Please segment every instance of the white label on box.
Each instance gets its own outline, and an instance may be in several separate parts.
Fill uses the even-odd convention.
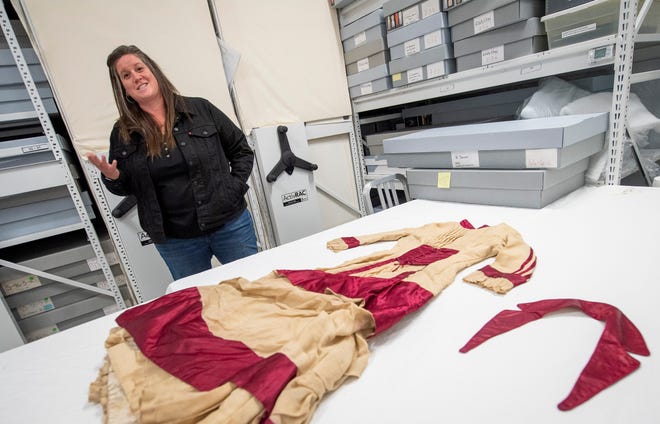
[[[419,13],[418,6],[416,5],[412,7],[403,11],[403,26],[405,26],[413,23],[419,21]]]
[[[434,47],[440,45],[442,41],[442,32],[439,30],[424,35],[424,48],[426,49]]]
[[[420,52],[421,48],[420,46],[420,42],[419,38],[415,38],[404,43],[404,52],[405,56],[407,56]]]
[[[25,334],[25,339],[26,337],[27,342],[31,342],[59,332],[57,325],[53,325],[48,327],[42,328]]]
[[[438,0],[430,0],[426,1],[421,4],[422,14],[422,19],[424,19],[430,16],[440,12],[440,4]]]
[[[99,270],[101,267],[96,257],[87,260],[88,265],[91,271]],[[108,265],[114,265],[118,263],[118,259],[115,253],[114,252],[110,252],[105,255]]]
[[[499,46],[486,50],[482,50],[481,54],[482,58],[482,66],[502,61],[504,60],[504,45]]]
[[[410,83],[421,81],[424,79],[423,76],[423,69],[424,68],[421,67],[413,69],[407,71],[407,82]]]
[[[427,79],[438,77],[445,75],[445,68],[444,63],[445,62],[442,61],[438,62],[427,65]]]
[[[584,33],[593,31],[597,29],[597,24],[595,23],[591,23],[593,24],[590,24],[575,28],[570,30],[564,31],[560,34],[562,39],[567,38]]]
[[[0,286],[1,285],[4,292],[7,296],[25,291],[35,287],[42,286],[38,276],[32,275],[26,275],[16,279],[7,281],[0,282]]]
[[[22,147],[21,150],[22,154],[32,153],[40,151],[49,150],[51,146],[47,143],[43,143],[39,144]]]
[[[50,297],[46,297],[46,298],[33,302],[23,305],[17,306],[16,310],[20,318],[23,319],[44,312],[54,309],[54,305]]]
[[[479,168],[479,156],[477,151],[462,151],[460,152],[451,152],[452,164],[454,168]]]
[[[360,91],[361,95],[371,94],[373,91],[372,83],[370,82],[366,82],[368,83],[361,84],[360,87]]]
[[[357,61],[357,68],[358,72],[361,72],[369,69],[369,59],[368,57]]]
[[[531,149],[525,151],[526,168],[555,168],[558,166],[557,153],[557,149]]]
[[[478,16],[473,19],[474,34],[477,34],[492,28],[495,26],[494,16],[494,12],[492,10],[488,12]]]
[[[365,31],[362,32],[354,36],[354,43],[355,47],[356,47],[366,42],[367,37]]]

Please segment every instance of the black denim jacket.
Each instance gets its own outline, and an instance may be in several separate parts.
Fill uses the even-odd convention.
[[[177,110],[177,119],[172,130],[178,146],[188,165],[200,229],[205,230],[219,227],[240,214],[246,207],[245,194],[248,189],[247,181],[253,168],[254,154],[241,130],[222,112],[208,101],[202,98],[182,97],[186,110]],[[118,124],[114,125],[110,138],[109,163],[116,158],[120,176],[117,180],[102,179],[110,192],[122,196],[133,194],[136,198],[140,225],[156,244],[165,241],[162,216],[147,162],[146,147],[141,134],[133,133],[127,144],[120,138]]]

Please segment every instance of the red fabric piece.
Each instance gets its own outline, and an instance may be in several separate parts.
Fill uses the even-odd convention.
[[[310,291],[318,293],[324,293],[328,290],[341,295],[353,298],[360,298],[364,300],[364,308],[373,314],[376,326],[376,331],[372,336],[378,334],[392,326],[406,315],[418,309],[426,303],[433,297],[432,293],[415,283],[400,281],[411,273],[403,273],[396,277],[388,279],[383,278],[351,276],[346,274],[332,274],[319,270],[278,270],[277,272],[287,277],[292,284]]]
[[[534,257],[534,251],[530,247],[530,254],[517,270],[512,273],[505,273],[501,272],[489,265],[484,266],[480,270],[487,276],[493,278],[504,278],[510,281],[515,287],[526,282],[531,278],[532,272],[536,265],[536,260]]]
[[[248,391],[262,403],[267,412],[261,422],[266,422],[279,393],[297,373],[297,366],[283,354],[276,354],[263,358],[254,353],[250,348],[240,341],[226,340],[212,334],[202,317],[202,304],[199,291],[193,287],[165,295],[153,301],[127,310],[117,317],[116,322],[129,332],[144,355],[164,370],[191,385],[201,391],[211,390],[229,381]]]
[[[353,237],[343,237],[340,239],[346,243],[349,249],[352,248],[359,246],[360,246],[360,243],[358,239]]]
[[[435,262],[449,257],[459,252],[458,250],[447,248],[437,248],[427,245],[421,245],[403,254],[395,260],[402,265],[428,265]]]
[[[646,356],[650,354],[642,335],[632,322],[617,308],[609,304],[575,299],[552,299],[519,304],[520,311],[506,310],[499,313],[483,326],[459,351],[465,353],[491,338],[540,318],[548,313],[565,308],[578,308],[591,317],[605,322],[605,328],[593,353],[568,396],[557,405],[560,410],[569,410],[578,406],[634,371],[640,366],[639,361],[628,354],[628,352]]]
[[[461,226],[467,229],[474,229],[474,227],[467,219],[463,219],[460,223]]]
[[[413,272],[402,273],[393,278],[361,277],[352,275],[390,263],[397,262],[401,265],[427,265],[446,258],[458,253],[456,249],[442,248],[437,248],[427,245],[421,245],[408,251],[396,258],[389,259],[362,267],[339,273],[333,274],[318,270],[278,270],[277,272],[285,276],[295,285],[317,293],[324,293],[328,290],[347,297],[364,299],[364,308],[371,312],[375,319],[376,329],[374,335],[378,334],[392,326],[406,315],[418,309],[426,303],[433,297],[432,293],[415,283],[401,281]]]

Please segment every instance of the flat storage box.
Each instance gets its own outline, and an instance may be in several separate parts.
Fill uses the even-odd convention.
[[[387,154],[383,156],[390,167],[431,168],[477,168],[500,169],[557,169],[566,167],[602,151],[605,140],[605,132],[563,148],[504,150],[487,150],[419,153],[407,153]]]
[[[389,63],[389,67],[391,75],[412,69],[418,68],[427,65],[438,62],[442,62],[453,58],[453,50],[451,46],[452,45],[445,44],[422,51],[419,53],[406,56],[393,60]]]
[[[402,130],[387,132],[382,132],[371,134],[364,136],[364,138],[372,156],[379,155],[383,155],[383,140],[387,138],[391,138],[413,133],[419,131],[419,129],[415,129],[411,130]]]
[[[341,27],[347,26],[361,18],[377,10],[382,10],[382,6],[387,1],[383,0],[372,0],[367,2],[361,1],[354,2],[348,7],[342,7],[339,11],[339,22]]]
[[[461,40],[454,43],[454,54],[457,60],[457,70],[460,71],[476,67],[483,66],[541,51],[546,50],[547,46],[545,39],[545,30],[538,17],[530,19]]]
[[[386,64],[390,61],[390,55],[388,50],[384,50],[352,63],[347,65],[346,68],[347,74],[348,76],[374,68],[375,68],[381,65]]]
[[[442,61],[420,67],[392,74],[391,78],[393,87],[399,87],[439,77],[445,76],[451,73],[455,72],[455,61],[452,59],[448,60]]]
[[[353,3],[356,0],[330,0],[330,3],[333,8],[342,8],[347,6]]]
[[[452,27],[462,22],[473,19],[475,17],[494,9],[498,8],[516,0],[479,0],[475,1],[463,2],[455,7],[448,9],[447,14],[449,26]]]
[[[382,78],[389,76],[388,64],[383,64],[348,76],[348,86],[351,87],[357,86],[364,83]]]
[[[446,14],[439,12],[429,16],[417,22],[388,31],[387,38],[388,46],[392,47],[410,40],[443,28],[448,28]]]
[[[544,15],[544,0],[517,0],[513,2],[491,10],[455,25],[451,27],[451,37],[453,41],[457,41],[469,37],[488,31],[503,27],[514,23],[534,17],[540,17]]]
[[[385,40],[386,35],[385,24],[379,24],[359,33],[352,37],[342,41],[344,52],[348,53],[362,46],[378,40]]]
[[[607,131],[609,117],[609,113],[595,113],[593,114],[570,115],[531,119],[494,122],[436,128],[419,131],[415,133],[383,140],[385,153],[419,153],[488,150],[506,150],[564,148]]]
[[[593,1],[548,15],[542,18],[547,33],[549,49],[556,48],[617,33],[618,27],[620,4],[620,0],[593,0]]]
[[[586,169],[589,161],[585,159],[565,168],[550,170],[496,170],[474,169],[410,169],[406,170],[409,191],[411,198],[466,203],[531,208],[541,208],[584,185]]]
[[[349,94],[351,98],[362,96],[379,92],[387,90],[392,88],[392,83],[390,77],[380,78],[376,80],[370,81],[353,87],[349,87]]]
[[[358,61],[383,51],[387,50],[386,40],[382,38],[361,45],[358,47],[344,53],[345,63],[349,66],[354,63],[358,62]]]
[[[547,40],[545,36],[536,36],[520,40],[494,47],[470,54],[462,56],[456,58],[456,68],[458,72],[489,65],[513,59],[535,53],[547,50]]]
[[[451,55],[453,58],[453,47],[451,44],[450,31],[446,29],[439,29],[396,45],[390,45],[389,51],[391,60],[399,59],[405,57],[417,54],[426,50],[443,45],[451,47]]]
[[[424,19],[434,14],[441,13],[441,9],[440,0],[389,0],[383,4],[383,12],[385,19],[387,30],[390,31],[396,28],[407,26]]]
[[[341,27],[340,34],[342,41],[344,41],[357,35],[373,27],[379,26],[384,23],[384,19],[382,9],[378,9],[364,16],[349,24]]]
[[[587,3],[594,0],[546,0],[545,11],[545,15],[548,15]]]
[[[399,168],[389,167],[385,158],[381,156],[364,156],[365,164],[368,175],[374,178],[381,176],[389,175],[393,174],[398,173],[405,175],[405,168]]]

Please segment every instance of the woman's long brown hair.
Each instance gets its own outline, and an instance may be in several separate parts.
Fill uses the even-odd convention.
[[[176,114],[175,105],[181,101],[179,93],[160,68],[152,59],[137,47],[133,45],[121,45],[113,50],[107,57],[107,64],[115,101],[119,114],[118,124],[121,138],[128,144],[132,132],[137,132],[143,136],[147,147],[147,157],[160,156],[163,139],[170,150],[175,146],[172,130]],[[116,69],[116,62],[126,54],[132,54],[136,56],[150,69],[157,81],[165,104],[165,119],[163,132],[152,116],[140,108],[136,101],[128,98]]]

